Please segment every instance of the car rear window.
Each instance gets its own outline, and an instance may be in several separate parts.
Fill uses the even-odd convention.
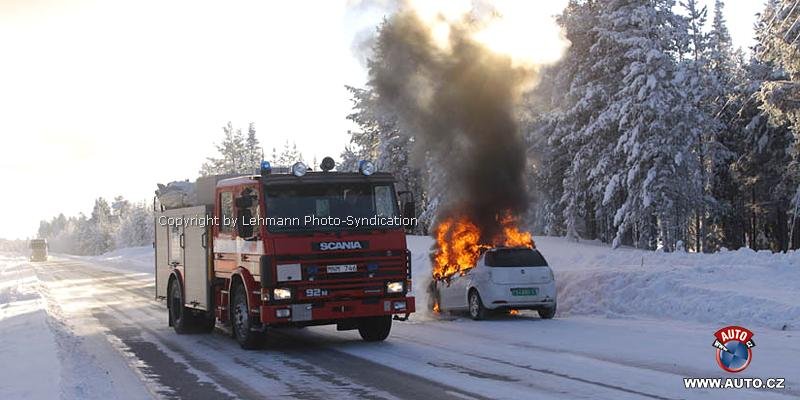
[[[536,249],[508,249],[504,250],[498,250],[486,253],[485,264],[491,267],[514,267],[547,266],[548,264],[542,255]]]

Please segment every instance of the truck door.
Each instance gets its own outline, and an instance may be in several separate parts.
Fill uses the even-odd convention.
[[[210,298],[211,264],[211,254],[209,238],[211,227],[201,222],[211,211],[211,207],[199,206],[184,209],[184,217],[189,221],[196,221],[196,223],[188,224],[184,227],[184,278],[186,306],[198,309],[209,310]]]
[[[182,224],[175,223],[181,218],[180,210],[174,210],[157,211],[155,215],[156,220],[155,227],[155,232],[156,252],[155,256],[156,298],[166,298],[167,294],[167,289],[170,273],[176,268],[182,267],[185,264],[183,246],[184,241]]]
[[[169,264],[168,225],[161,223],[165,221],[162,217],[163,213],[157,211],[155,217],[155,228],[154,232],[155,236],[155,261],[156,299],[162,298],[166,298],[167,294],[167,288],[168,280],[171,269]]]

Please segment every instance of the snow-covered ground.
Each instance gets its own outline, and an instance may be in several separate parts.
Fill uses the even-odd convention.
[[[609,246],[594,242],[574,242],[558,237],[536,237],[536,244],[554,270],[558,289],[558,315],[562,317],[577,315],[604,316],[611,318],[641,317],[740,325],[790,330],[800,330],[800,252],[776,253],[743,249],[712,254],[670,253],[645,251],[627,248],[612,250]],[[433,242],[431,237],[410,236],[408,241],[414,255],[414,288],[420,304],[426,304],[426,287],[431,268],[428,254]]]
[[[151,397],[140,379],[110,343],[104,331],[91,321],[91,311],[97,305],[92,296],[101,296],[104,290],[98,286],[86,287],[71,279],[48,282],[42,280],[36,264],[28,262],[26,258],[12,255],[0,255],[0,364],[5,367],[0,377],[0,399],[102,399],[115,398],[121,393],[131,399]],[[44,267],[50,263],[37,263]]]
[[[141,247],[134,247],[118,249],[98,256],[81,257],[67,256],[61,256],[76,259],[83,259],[110,270],[117,270],[129,272],[138,272],[152,275],[154,272],[154,250],[152,246],[143,246]]]
[[[559,309],[556,320],[546,321],[529,312],[477,322],[459,315],[433,315],[423,310],[404,323],[395,323],[391,338],[383,343],[362,343],[355,332],[337,332],[333,326],[273,331],[266,351],[244,352],[225,334],[177,336],[167,325],[164,305],[152,300],[153,249],[149,247],[123,249],[97,257],[54,256],[48,263],[29,263],[22,257],[0,256],[0,362],[11,367],[0,378],[0,398],[49,398],[248,397],[461,398],[657,398],[796,398],[800,393],[795,361],[800,354],[800,341],[795,337],[800,325],[800,253],[775,254],[742,250],[709,255],[646,252],[632,249],[612,249],[594,242],[571,243],[562,238],[538,237],[536,243],[554,269],[558,283]],[[726,376],[714,361],[713,332],[728,324],[740,324],[755,331],[754,362],[741,377],[787,377],[788,391],[685,391],[681,378]],[[409,235],[418,308],[425,308],[431,238]]]
[[[37,291],[38,281],[34,273],[28,266],[25,257],[8,255],[0,255],[0,357],[4,370],[0,377],[0,398],[7,399],[24,398],[48,398],[58,396],[60,368],[57,356],[57,348],[53,332],[48,328],[48,317],[45,303]]]

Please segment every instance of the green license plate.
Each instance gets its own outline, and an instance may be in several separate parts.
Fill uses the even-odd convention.
[[[537,288],[513,288],[512,287],[511,292],[513,296],[536,296],[537,294]]]

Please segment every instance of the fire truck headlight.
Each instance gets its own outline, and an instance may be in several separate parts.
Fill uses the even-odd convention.
[[[358,165],[359,165],[359,172],[366,176],[372,175],[372,174],[376,172],[376,168],[372,162],[365,160],[361,160]]]
[[[387,293],[400,293],[403,291],[404,283],[401,281],[397,281],[395,282],[391,282],[387,283]]]
[[[283,300],[290,299],[291,297],[291,292],[289,289],[285,288],[277,288],[273,290],[273,298],[276,300]]]
[[[290,309],[277,309],[276,312],[276,317],[279,318],[288,318],[291,314],[291,313]]]
[[[304,176],[307,172],[309,168],[303,163],[301,162],[297,162],[291,166],[291,170],[292,174],[298,177]]]
[[[405,301],[397,301],[393,303],[393,307],[394,311],[401,311],[406,310],[406,305]]]

